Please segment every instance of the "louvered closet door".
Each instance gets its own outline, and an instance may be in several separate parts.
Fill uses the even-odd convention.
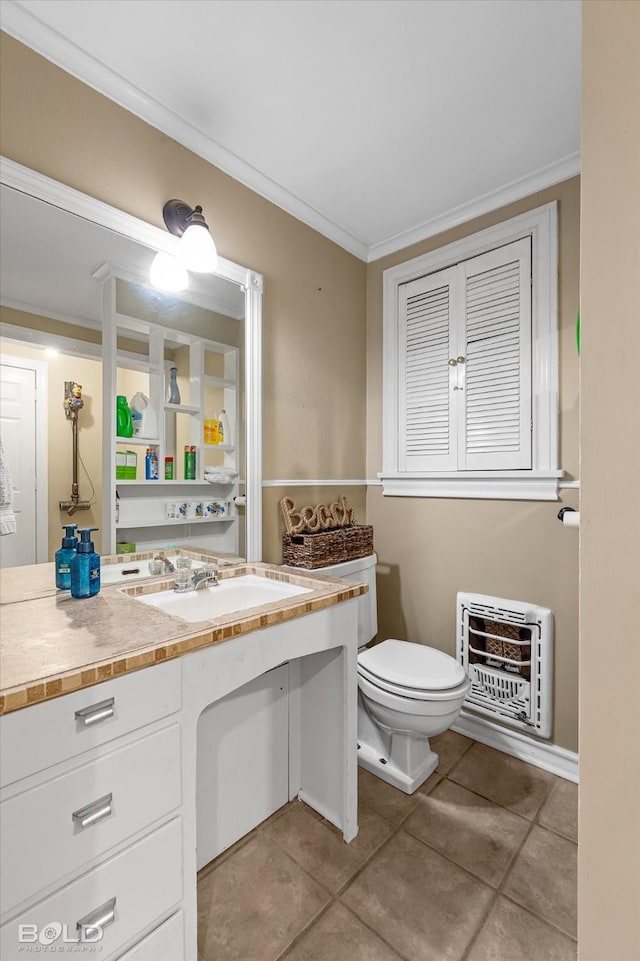
[[[470,260],[461,265],[464,270],[464,315],[465,343],[462,370],[465,390],[458,395],[463,400],[464,410],[459,437],[460,470],[530,469],[532,465],[531,330],[531,240],[526,238]]]
[[[451,321],[460,297],[455,285],[456,267],[402,286],[400,293],[399,316],[399,405],[398,457],[400,471],[456,470],[457,460],[457,432],[452,400],[452,387],[456,369],[447,363],[455,354],[455,337]]]

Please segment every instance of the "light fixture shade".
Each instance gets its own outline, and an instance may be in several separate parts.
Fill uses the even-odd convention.
[[[162,252],[158,252],[153,259],[150,270],[150,280],[152,285],[162,290],[175,292],[187,289],[189,285],[189,278],[187,270],[181,260],[169,254]]]
[[[217,251],[211,233],[206,225],[193,223],[187,227],[180,240],[179,247],[180,258],[185,267],[195,272],[207,273],[215,271],[217,266]]]

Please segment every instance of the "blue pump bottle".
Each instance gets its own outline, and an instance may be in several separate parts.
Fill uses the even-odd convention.
[[[71,580],[71,595],[75,598],[83,598],[96,595],[100,590],[100,557],[95,551],[93,541],[89,539],[92,532],[99,528],[88,528],[86,529],[79,529],[80,539],[75,556],[71,560],[70,568]]]
[[[55,580],[56,588],[60,590],[70,590],[71,586],[71,582],[70,563],[76,552],[78,540],[74,533],[77,528],[76,524],[64,525],[62,528],[66,533],[62,540],[61,547],[55,554]]]

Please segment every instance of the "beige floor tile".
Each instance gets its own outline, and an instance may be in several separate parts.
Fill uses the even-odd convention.
[[[335,903],[313,924],[309,930],[286,956],[286,961],[402,961],[399,955],[359,921],[353,914],[340,904]]]
[[[354,911],[409,961],[460,961],[493,895],[493,890],[414,838],[401,831],[379,852],[341,896],[341,900]]]
[[[538,818],[540,825],[565,836],[574,842],[578,841],[578,785],[563,779],[558,779],[550,795],[544,804]]]
[[[448,775],[450,779],[475,792],[484,796],[526,818],[533,819],[544,801],[553,778],[552,775],[515,758],[479,743],[474,743]]]
[[[416,805],[419,793],[428,794],[442,778],[435,772],[414,795],[408,795],[359,767],[358,776],[358,784],[359,800],[365,805],[395,824],[399,824]]]
[[[198,886],[198,949],[205,961],[274,961],[318,914],[329,901],[329,896],[271,840],[263,834],[258,834],[203,879]]]
[[[572,937],[576,936],[577,870],[577,844],[534,825],[505,884],[504,893],[545,920],[560,928]]]
[[[497,901],[470,952],[466,961],[575,961],[577,954],[577,944],[569,938],[522,909],[507,899],[501,897]]]
[[[483,880],[495,887],[499,885],[531,825],[529,821],[450,781],[444,780],[427,796],[423,795],[405,823],[404,828]]]
[[[444,777],[458,761],[463,754],[468,750],[473,743],[472,740],[451,730],[448,730],[443,733],[431,738],[429,742],[432,749],[438,755],[439,761],[436,769],[438,773]]]
[[[346,845],[340,833],[326,823],[319,822],[301,806],[288,811],[264,831],[265,835],[278,843],[307,871],[322,885],[335,893],[351,878],[362,865],[390,835],[394,829],[392,825],[374,812],[362,807],[359,816],[359,833],[355,840]]]

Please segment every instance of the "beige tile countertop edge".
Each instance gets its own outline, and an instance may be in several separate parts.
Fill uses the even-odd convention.
[[[233,614],[192,624],[154,608],[154,617],[162,626],[164,637],[156,643],[142,642],[139,647],[116,651],[107,657],[91,658],[102,641],[99,628],[94,625],[92,631],[87,633],[87,649],[86,662],[73,664],[66,670],[57,671],[45,676],[26,676],[18,683],[0,691],[0,715],[5,714],[142,669],[245,634],[320,610],[360,595],[367,590],[363,585],[322,576],[322,571],[285,570],[273,564],[243,564],[220,571],[221,580],[252,573],[312,588],[311,592],[249,609],[241,614]],[[140,607],[133,597],[165,589],[171,589],[171,578],[161,577],[111,589],[106,594],[120,606],[119,615],[124,617]],[[59,610],[59,597],[24,600],[18,607],[26,613],[36,605],[56,604]],[[13,636],[8,643],[19,646],[21,638]],[[89,605],[97,598],[92,598],[79,603]],[[68,597],[67,604],[77,603]],[[11,649],[15,660],[15,646]],[[126,605],[135,605],[127,610]]]

